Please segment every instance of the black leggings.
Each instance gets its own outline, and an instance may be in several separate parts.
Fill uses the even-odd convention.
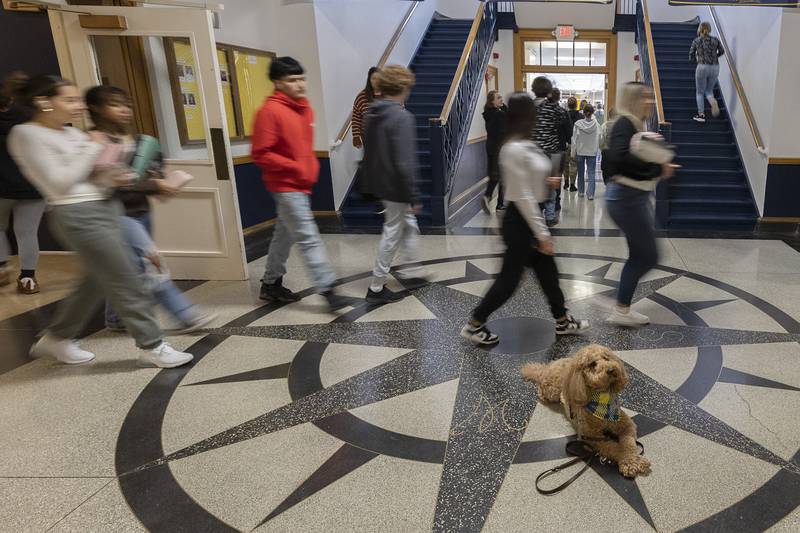
[[[485,323],[491,314],[502,306],[514,293],[522,277],[525,266],[533,269],[549,303],[553,317],[557,319],[566,316],[565,299],[559,285],[558,272],[554,257],[540,253],[536,248],[536,240],[529,226],[512,202],[507,209],[503,224],[503,235],[507,248],[504,255],[502,269],[498,277],[474,312],[472,318],[481,323]]]

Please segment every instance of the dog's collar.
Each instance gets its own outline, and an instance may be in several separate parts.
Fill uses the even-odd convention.
[[[602,420],[618,422],[620,418],[620,404],[618,396],[608,391],[595,391],[592,395],[589,401],[584,407],[593,416]]]

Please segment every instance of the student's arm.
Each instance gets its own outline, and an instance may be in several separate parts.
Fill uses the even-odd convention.
[[[354,103],[352,111],[352,131],[353,145],[357,148],[361,148],[363,145],[363,122],[364,118],[362,100],[362,95],[359,93]]]
[[[609,151],[610,158],[617,168],[620,174],[629,178],[642,181],[653,179],[661,175],[662,169],[660,165],[647,162],[631,154],[630,149],[630,142],[636,131],[631,121],[622,116],[614,125],[611,135],[609,146]]]
[[[720,39],[716,39],[717,50],[716,51],[717,57],[721,57],[725,52]]]
[[[697,41],[698,43],[697,39],[694,39],[691,45],[689,53],[690,61],[696,61]]]
[[[88,140],[84,142],[72,144],[72,152],[60,152],[54,149],[38,135],[35,129],[14,127],[10,132],[7,142],[9,152],[22,169],[25,176],[31,182],[40,190],[49,190],[61,195],[68,193],[74,185],[88,180],[97,157],[103,149],[102,145]]]
[[[277,153],[274,149],[280,140],[280,126],[277,118],[271,110],[262,108],[256,116],[252,138],[251,156],[256,164],[266,172],[283,173],[293,173],[297,175],[301,174],[301,167],[295,160]]]

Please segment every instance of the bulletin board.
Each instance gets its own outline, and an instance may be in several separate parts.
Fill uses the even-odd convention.
[[[256,113],[267,97],[274,92],[274,86],[267,76],[274,54],[268,52],[233,47],[233,53],[235,69],[236,89],[242,121],[244,137],[251,137],[253,130],[253,125]]]
[[[183,145],[205,143],[206,131],[198,79],[198,74],[191,45],[188,39],[164,37],[167,62],[169,71],[180,138]]]
[[[233,75],[230,68],[229,55],[226,50],[218,47],[217,52],[220,71],[221,85],[224,105],[226,114],[229,137],[237,137],[237,122],[234,108],[233,93]]]

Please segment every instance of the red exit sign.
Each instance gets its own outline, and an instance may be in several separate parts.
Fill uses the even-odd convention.
[[[553,33],[557,41],[574,41],[576,36],[576,32],[573,25],[558,25]]]

